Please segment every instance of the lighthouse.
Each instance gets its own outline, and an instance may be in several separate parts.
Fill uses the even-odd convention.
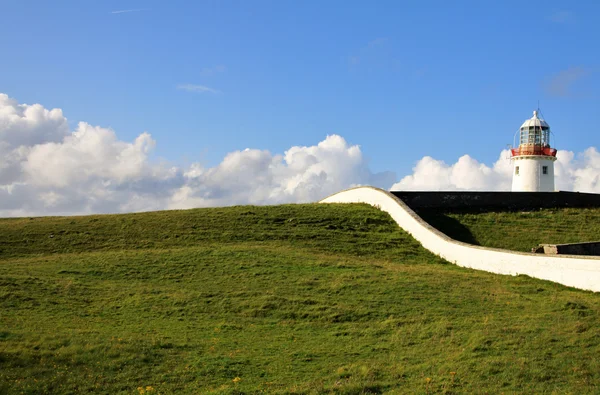
[[[543,119],[539,118],[538,111],[533,111],[533,117],[527,120],[521,125],[519,133],[519,147],[511,149],[511,160],[513,164],[512,192],[550,192],[554,191],[554,161],[556,161],[556,154],[557,150],[551,147],[550,142],[550,126]]]

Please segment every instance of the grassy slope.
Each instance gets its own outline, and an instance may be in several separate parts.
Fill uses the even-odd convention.
[[[565,208],[561,209],[547,209],[529,212],[472,212],[464,211],[444,212],[423,210],[419,213],[425,220],[451,237],[468,243],[490,247],[530,252],[532,248],[542,243],[557,244],[600,240],[600,208],[585,209],[579,208]]]
[[[600,296],[529,278],[501,276],[459,268],[429,254],[382,213],[366,205],[291,205],[271,207],[241,207],[93,217],[14,219],[0,220],[0,393],[79,393],[89,391],[136,394],[151,386],[149,393],[336,393],[353,394],[386,392],[405,393],[597,393],[600,380],[600,345],[599,326]]]

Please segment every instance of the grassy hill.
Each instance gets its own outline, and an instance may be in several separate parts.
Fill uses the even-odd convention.
[[[0,219],[0,393],[26,393],[189,394],[320,393],[353,394],[380,393],[599,393],[600,376],[599,295],[525,277],[502,276],[459,268],[431,255],[383,213],[367,205],[288,205],[269,207],[240,207],[104,216]]]
[[[592,241],[600,241],[600,208],[561,208],[557,209],[545,209],[537,211],[517,212],[482,212],[463,210],[446,211],[432,210],[422,210],[418,213],[432,225],[454,239],[477,245],[520,251],[530,252],[532,248],[542,243],[551,244],[556,244]]]

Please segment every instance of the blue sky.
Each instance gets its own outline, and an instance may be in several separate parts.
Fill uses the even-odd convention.
[[[465,154],[487,164],[493,163],[538,102],[555,135],[558,148],[578,152],[598,144],[599,74],[600,3],[593,1],[564,2],[480,1],[326,1],[86,1],[4,1],[0,6],[0,90],[22,103],[40,103],[47,108],[61,108],[73,128],[79,120],[114,129],[121,140],[131,141],[146,130],[157,142],[153,157],[184,165],[195,161],[213,167],[229,152],[250,147],[282,153],[291,146],[315,144],[331,134],[339,134],[352,144],[359,144],[373,171],[395,171],[399,179],[410,172],[417,161],[427,155],[452,163]]]

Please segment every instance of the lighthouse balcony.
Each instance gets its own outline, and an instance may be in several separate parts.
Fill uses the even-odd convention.
[[[537,156],[545,156],[556,157],[557,150],[553,148],[548,147],[534,146],[522,146],[520,147],[511,149],[511,153],[513,157],[518,156],[534,155]]]

